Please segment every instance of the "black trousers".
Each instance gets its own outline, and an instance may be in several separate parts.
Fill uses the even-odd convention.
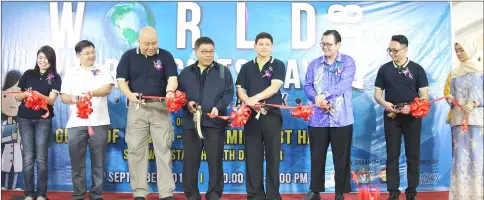
[[[350,157],[351,147],[352,141],[353,125],[350,125],[342,127],[310,127],[308,128],[310,140],[311,164],[311,177],[310,190],[317,193],[325,191],[325,168],[327,152],[329,144],[331,143],[333,161],[335,173],[335,193],[340,194],[345,193],[349,193],[351,188],[350,187],[351,174]]]
[[[200,139],[195,129],[183,129],[183,146],[184,150],[183,169],[183,188],[187,199],[201,200],[201,196],[198,187],[198,174],[201,162],[201,157],[202,149],[204,148],[206,152],[209,171],[209,183],[208,190],[206,193],[206,199],[221,198],[224,189],[223,176],[223,157],[224,143],[226,138],[225,129],[202,127],[202,134],[205,139]]]
[[[245,127],[245,141],[246,163],[246,187],[248,196],[247,200],[282,200],[281,196],[279,192],[279,188],[280,184],[279,180],[280,158],[281,142],[282,120],[281,115],[272,114],[270,111],[265,115],[261,115],[258,120],[254,118],[249,119]],[[263,168],[264,154],[266,161],[266,184],[267,194],[264,190],[263,173]]]
[[[403,134],[407,166],[408,187],[405,191],[407,196],[416,196],[417,192],[416,189],[419,185],[420,155],[420,146],[422,122],[422,119],[417,119],[410,115],[398,114],[394,120],[390,118],[384,113],[384,129],[386,142],[387,158],[386,168],[387,182],[387,190],[391,193],[396,194],[400,194],[399,188],[400,184],[399,163],[401,144],[402,133]]]

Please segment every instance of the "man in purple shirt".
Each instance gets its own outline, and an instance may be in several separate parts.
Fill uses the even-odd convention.
[[[311,62],[307,70],[305,81],[304,90],[307,97],[312,103],[320,106],[315,108],[315,113],[311,117],[308,128],[309,130],[311,158],[311,179],[310,190],[303,200],[320,200],[319,192],[325,192],[325,166],[327,150],[330,142],[332,149],[332,154],[335,172],[335,186],[336,200],[344,200],[343,193],[350,193],[350,153],[352,141],[353,123],[354,122],[352,100],[352,83],[354,79],[356,69],[354,60],[350,56],[343,54],[338,51],[341,45],[341,35],[335,30],[329,30],[324,33],[320,44],[325,55],[317,58]]]

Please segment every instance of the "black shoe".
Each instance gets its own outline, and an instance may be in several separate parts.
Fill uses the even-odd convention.
[[[199,195],[193,195],[188,198],[186,199],[189,200],[202,200],[202,197]]]
[[[417,200],[416,196],[406,196],[406,200]]]
[[[308,193],[303,199],[300,200],[320,200],[321,198],[320,199],[320,195],[321,194],[317,193],[311,191],[309,192]]]
[[[336,194],[335,199],[336,200],[344,200],[345,199],[343,194]]]
[[[145,200],[145,198],[143,197],[135,197],[134,200]]]
[[[390,200],[399,200],[399,195],[397,194],[390,194],[389,198],[387,199]]]
[[[172,196],[168,196],[170,197],[160,198],[160,200],[174,200],[176,199]]]

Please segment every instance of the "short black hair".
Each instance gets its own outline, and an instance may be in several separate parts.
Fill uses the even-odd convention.
[[[94,44],[91,41],[87,40],[83,40],[81,41],[76,44],[74,49],[75,49],[76,54],[81,53],[83,49],[87,47],[91,47],[95,48]]]
[[[324,32],[323,35],[324,36],[333,35],[335,39],[335,43],[337,43],[341,42],[341,36],[338,31],[334,30],[328,30]]]
[[[406,36],[402,35],[393,35],[391,39],[391,41],[394,41],[400,43],[402,45],[406,45],[404,46],[408,47],[408,40]]]
[[[215,47],[214,41],[211,38],[207,37],[202,37],[198,38],[195,42],[195,50],[196,50],[203,44],[211,44]]]
[[[46,57],[50,65],[49,70],[48,68],[47,72],[52,72],[57,73],[56,68],[56,56],[55,52],[53,48],[47,45],[40,48],[37,53],[37,58],[40,53],[43,53]],[[40,73],[40,69],[37,63],[37,61],[34,68],[34,70],[35,72]]]
[[[258,40],[263,39],[269,39],[273,45],[273,37],[271,36],[272,35],[266,32],[262,32],[260,33],[256,36],[255,43],[256,45],[258,41]]]

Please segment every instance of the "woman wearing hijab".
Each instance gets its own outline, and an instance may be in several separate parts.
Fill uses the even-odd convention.
[[[460,62],[458,66],[453,69],[451,73],[450,88],[450,95],[463,107],[462,109],[450,102],[452,114],[450,122],[454,146],[453,151],[453,157],[449,198],[451,200],[479,200],[484,199],[483,192],[483,115],[483,65],[477,61],[477,46],[476,42],[457,42],[455,45],[455,52]],[[468,113],[468,131],[462,130],[461,124],[466,118],[466,113]]]

